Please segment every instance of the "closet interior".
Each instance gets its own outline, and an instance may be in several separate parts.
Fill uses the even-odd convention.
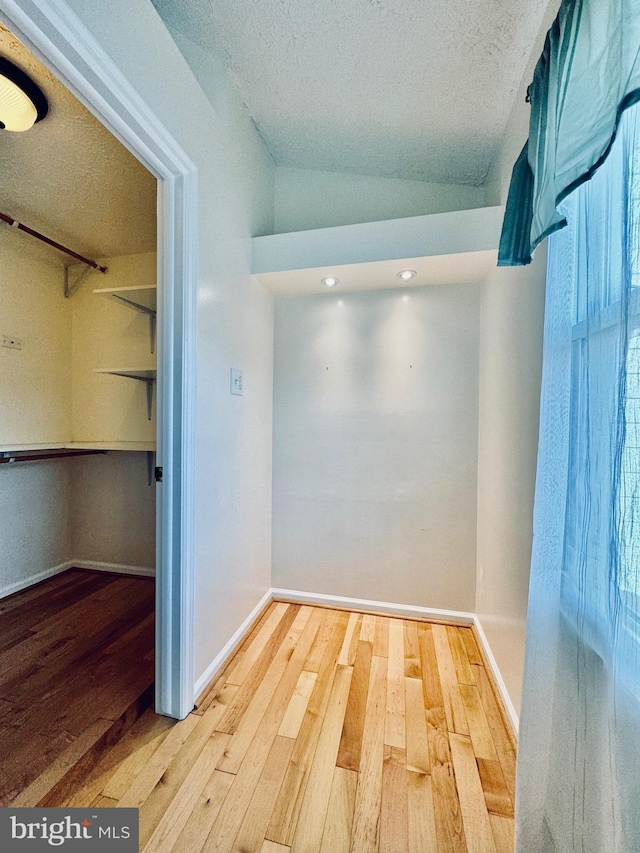
[[[128,725],[153,701],[154,587],[156,537],[155,482],[157,351],[156,180],[102,124],[5,28],[0,26],[0,55],[26,72],[45,94],[49,107],[46,117],[24,132],[0,131],[0,348],[0,558],[0,729],[4,734],[0,760],[4,769],[0,804],[12,803],[12,793],[37,782],[44,744],[48,763],[72,748],[90,753],[125,719]],[[18,222],[97,264],[96,268],[29,234]]]

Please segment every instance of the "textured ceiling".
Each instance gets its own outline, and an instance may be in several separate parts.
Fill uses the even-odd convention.
[[[24,133],[0,132],[0,210],[79,252],[94,257],[106,257],[154,250],[156,243],[156,180],[12,34],[0,25],[0,55],[9,59],[28,73],[41,86],[51,106],[46,118]],[[61,260],[65,257],[51,248],[40,251]],[[31,237],[19,236],[34,247],[38,245]]]
[[[222,53],[251,114],[278,165],[444,182],[479,184],[484,181],[504,131],[515,92],[523,74],[548,0],[350,0],[152,0],[165,22],[205,48]]]

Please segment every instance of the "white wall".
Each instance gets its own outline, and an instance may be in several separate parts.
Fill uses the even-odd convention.
[[[0,347],[0,445],[65,442],[69,438],[71,415],[71,368],[70,305],[63,292],[63,268],[52,250],[41,250],[30,237],[4,226],[0,231],[0,256],[2,260],[2,275],[0,279],[0,335],[13,335],[23,340],[21,351]]]
[[[70,470],[65,460],[50,460],[31,464],[15,465],[6,464],[0,465],[0,517],[2,521],[2,533],[0,537],[0,598],[41,579],[39,575],[64,563],[69,559],[71,546],[71,530],[69,522]]]
[[[195,679],[200,676],[270,586],[272,299],[250,276],[250,236],[267,232],[273,222],[273,164],[241,101],[223,76],[211,85],[224,88],[219,97],[226,110],[215,112],[211,90],[206,97],[149,0],[115,0],[107,4],[86,0],[68,0],[74,10],[198,167],[199,193],[199,244],[197,417]],[[245,372],[245,396],[240,398],[229,395],[229,369],[236,366]]]
[[[102,455],[77,457],[65,461],[70,472],[69,511],[71,535],[66,559],[80,563],[95,562],[155,570],[155,483],[149,486],[146,453],[118,451]]]
[[[515,708],[519,712],[524,656],[538,431],[546,257],[546,247],[540,247],[533,264],[527,268],[497,268],[482,289],[480,353],[480,399],[478,465],[478,563],[476,611],[495,657]]]
[[[475,595],[479,293],[476,285],[451,285],[394,290],[277,299],[275,329],[273,579],[275,587],[473,612]]]
[[[532,266],[496,269],[483,287],[480,356],[480,400],[478,474],[478,551],[477,612],[515,709],[519,714],[525,643],[529,576],[532,538],[532,521],[538,434],[544,299],[546,272],[546,249],[539,247]],[[487,182],[488,202],[502,205],[506,200],[512,168],[527,138],[530,108],[525,102],[525,95],[548,30],[556,13],[558,1],[551,0],[533,48],[528,66],[517,93],[501,147]]]
[[[63,442],[68,439],[71,415],[69,378],[71,367],[70,307],[63,295],[63,268],[48,251],[39,249],[27,236],[5,227],[0,230],[0,256],[2,263],[0,282],[0,333],[15,336],[22,340],[22,351],[0,347],[0,445]],[[0,517],[2,521],[0,540],[0,594],[4,594],[27,582],[37,573],[58,566],[68,558],[70,539],[68,520],[69,471],[63,462],[51,461],[22,466],[0,465]]]
[[[485,205],[486,192],[484,187],[384,178],[363,175],[278,167],[276,171],[274,234],[414,216],[481,207]]]

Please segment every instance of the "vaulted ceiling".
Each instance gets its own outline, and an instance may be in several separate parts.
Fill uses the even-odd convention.
[[[203,47],[222,56],[274,158],[278,165],[454,183],[483,184],[503,134],[513,101],[549,0],[320,0],[152,0],[167,24]]]

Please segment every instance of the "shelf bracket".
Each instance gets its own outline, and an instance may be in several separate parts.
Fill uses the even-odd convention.
[[[147,417],[150,422],[152,418],[153,397],[153,393],[155,380],[151,379],[144,380],[146,383],[147,409]]]
[[[64,266],[64,294],[65,298],[69,298],[77,292],[89,274],[93,271],[91,267],[84,267],[76,277],[74,281],[71,281],[69,266]]]
[[[150,350],[153,355],[155,349],[157,317],[157,311],[125,297],[120,294],[111,292],[111,297],[121,303],[148,316],[150,335]]]
[[[156,454],[155,451],[146,451],[148,484],[148,485],[152,486],[155,480],[155,458]]]

